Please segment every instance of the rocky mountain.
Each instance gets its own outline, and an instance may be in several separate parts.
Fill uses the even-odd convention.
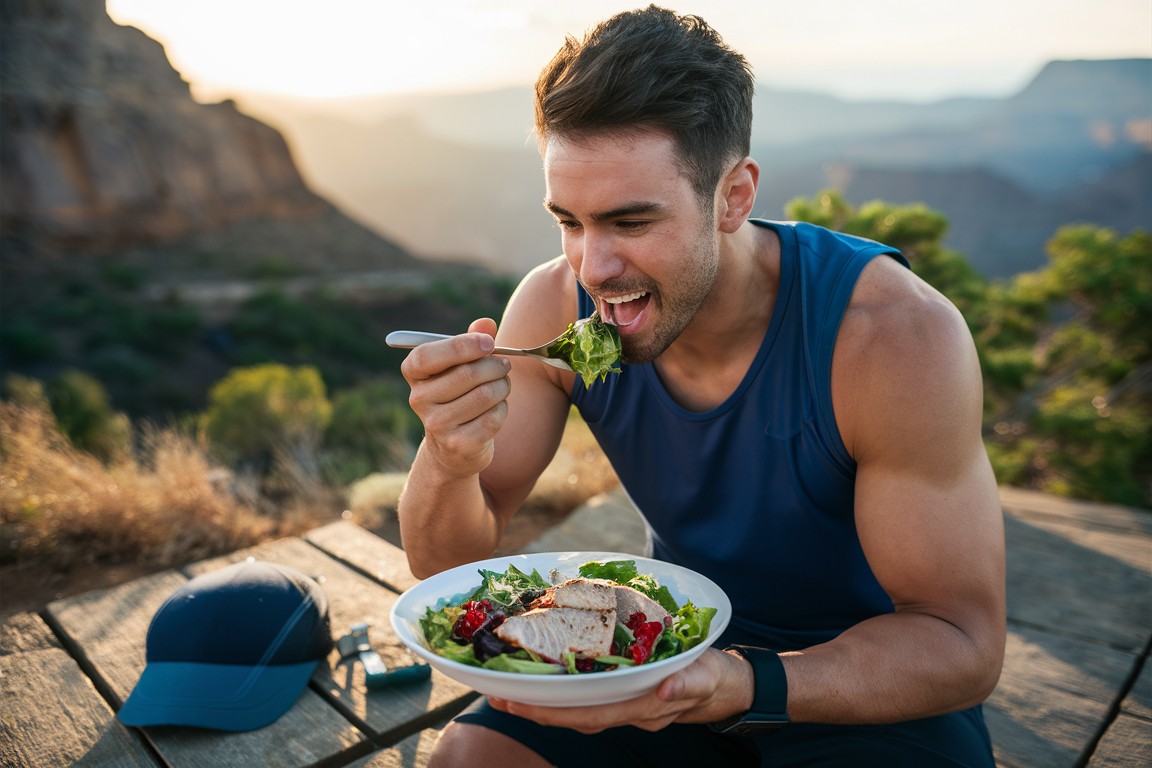
[[[816,160],[898,168],[931,168],[986,167],[1037,193],[1057,195],[1071,186],[1091,182],[1109,170],[1152,151],[1152,59],[1101,61],[1057,61],[1048,63],[1022,91],[1002,100],[967,103],[944,102],[934,105],[917,105],[920,110],[927,109],[937,118],[929,123],[920,112],[896,108],[895,117],[885,131],[857,127],[857,118],[845,111],[837,122],[834,111],[815,112],[831,131],[814,126],[807,137],[784,143],[768,135],[757,135],[757,145],[765,151],[789,145],[787,164],[796,165]],[[859,111],[866,117],[872,110],[861,106]],[[789,111],[776,109],[786,119]]]
[[[170,265],[179,261],[182,239],[213,233],[223,253],[233,249],[236,263],[267,258],[267,249],[253,254],[252,229],[259,222],[279,244],[275,256],[290,270],[417,267],[419,263],[400,248],[343,216],[304,183],[282,134],[238,110],[232,101],[206,105],[193,101],[187,85],[169,63],[162,46],[135,28],[117,25],[107,16],[103,0],[3,0],[0,30],[0,169],[0,234],[4,239],[5,269],[11,277],[28,260],[19,258],[28,250],[56,255],[152,249],[154,258],[163,250]],[[249,240],[230,245],[227,232],[239,226]],[[322,249],[320,253],[293,249],[295,242]]]
[[[510,289],[506,279],[458,262],[420,260],[379,232],[356,222],[305,183],[282,133],[227,103],[197,104],[159,45],[135,28],[117,26],[106,14],[103,0],[0,0],[0,388],[7,397],[12,373],[52,384],[74,370],[98,380],[115,408],[136,417],[161,420],[204,409],[209,388],[235,367],[273,361],[319,368],[328,387],[351,387],[374,376],[396,377],[402,354],[385,345],[386,332],[406,324],[442,331],[462,329],[474,317],[499,313]]]
[[[128,249],[143,261],[179,263],[183,240],[212,237],[192,250],[233,251],[233,261],[250,265],[274,256],[306,271],[431,267],[431,263],[471,261],[515,276],[559,251],[559,237],[541,205],[543,185],[531,128],[531,93],[526,87],[484,93],[364,97],[344,102],[311,102],[236,93],[236,103],[197,104],[157,43],[108,19],[99,0],[0,0],[0,71],[2,75],[0,229],[8,251],[32,238],[75,250]],[[1050,62],[1022,91],[1005,98],[960,98],[931,103],[867,102],[761,86],[757,92],[753,152],[765,170],[755,215],[782,218],[788,201],[832,186],[855,205],[878,198],[897,204],[922,203],[942,212],[951,222],[947,242],[989,277],[1007,276],[1045,263],[1044,244],[1063,223],[1088,222],[1125,232],[1152,224],[1152,59]],[[244,229],[235,248],[225,243],[232,227]]]
[[[1044,244],[1064,223],[1089,222],[1127,232],[1136,227],[1152,228],[1152,59],[1106,61],[1054,61],[1043,67],[1023,90],[1006,98],[960,98],[931,103],[866,102],[760,86],[756,97],[752,152],[765,169],[755,214],[780,219],[789,200],[836,187],[855,205],[878,198],[899,204],[923,203],[947,215],[951,226],[946,244],[964,254],[986,277],[1002,277],[1045,264]],[[420,254],[470,254],[498,268],[520,273],[558,251],[559,240],[549,218],[540,208],[543,186],[531,129],[531,95],[528,89],[505,89],[493,93],[358,99],[350,103],[309,103],[252,94],[237,95],[240,108],[279,127],[290,140],[306,178],[327,197]]]

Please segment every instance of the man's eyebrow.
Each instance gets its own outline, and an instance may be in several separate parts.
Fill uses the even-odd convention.
[[[603,221],[621,218],[629,216],[657,212],[663,210],[664,205],[654,202],[636,202],[622,205],[610,210],[593,213],[590,218],[594,221]],[[546,200],[543,205],[555,216],[573,219],[578,217],[550,200]]]

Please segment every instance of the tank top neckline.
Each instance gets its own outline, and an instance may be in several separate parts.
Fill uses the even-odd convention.
[[[733,408],[751,386],[769,358],[775,341],[779,337],[793,292],[797,271],[795,242],[790,229],[765,220],[750,219],[751,224],[771,229],[777,236],[780,242],[780,273],[776,299],[769,324],[756,355],[737,387],[725,400],[715,407],[704,411],[693,411],[682,406],[671,396],[652,363],[645,363],[640,366],[649,385],[660,403],[670,412],[683,419],[691,421],[702,421],[720,417]]]

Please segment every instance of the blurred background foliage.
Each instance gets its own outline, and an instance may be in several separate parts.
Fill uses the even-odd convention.
[[[398,373],[403,354],[382,341],[398,315],[410,317],[412,327],[458,332],[475,316],[498,316],[515,285],[509,279],[469,276],[456,283],[442,281],[381,311],[370,302],[347,301],[321,288],[305,296],[288,296],[271,286],[244,301],[222,322],[173,297],[147,304],[129,300],[145,281],[137,270],[104,266],[95,277],[64,279],[51,296],[6,320],[0,333],[3,360],[47,374],[5,376],[0,428],[0,522],[4,522],[0,561],[46,553],[66,561],[71,540],[89,559],[145,552],[162,566],[189,552],[221,551],[263,535],[290,532],[320,516],[340,514],[368,478],[406,471],[423,431],[407,403],[408,389]],[[1152,508],[1152,234],[1138,230],[1125,235],[1092,226],[1068,225],[1050,238],[1046,268],[991,282],[941,243],[949,222],[930,208],[873,202],[853,208],[833,191],[790,203],[787,216],[888,243],[904,252],[916,272],[952,300],[964,315],[976,342],[985,380],[985,441],[999,483],[1089,500]],[[536,499],[549,513],[562,514],[613,481],[610,469],[587,469],[605,461],[585,434],[554,485],[564,490],[562,505]],[[118,516],[106,535],[91,534],[100,515]],[[183,519],[193,520],[179,546],[167,541]],[[142,525],[141,509],[168,521]]]
[[[941,246],[948,223],[943,216],[922,206],[895,206],[876,201],[852,208],[835,191],[791,202],[787,215],[880,241],[902,250],[916,273],[951,299],[962,312],[975,338],[985,381],[985,441],[999,482],[1071,497],[1145,507],[1152,506],[1152,236],[1141,229],[1124,236],[1094,226],[1070,225],[1057,231],[1047,245],[1049,264],[1039,271],[1022,273],[1007,281],[987,282],[958,254]]]

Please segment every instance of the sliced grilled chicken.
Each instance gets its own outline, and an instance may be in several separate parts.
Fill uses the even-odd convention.
[[[615,610],[597,611],[565,607],[535,609],[508,619],[495,630],[495,634],[503,641],[522,648],[551,661],[561,661],[570,650],[579,658],[591,658],[610,654],[616,619]]]
[[[647,621],[659,621],[663,623],[666,617],[670,615],[659,603],[640,592],[630,587],[619,585],[614,585],[613,590],[616,600],[615,607],[618,621],[625,624],[635,612],[643,612]]]
[[[610,581],[581,578],[572,578],[550,589],[551,605],[555,607],[573,608],[596,611],[608,611],[616,608],[617,599],[613,591],[614,584]]]

